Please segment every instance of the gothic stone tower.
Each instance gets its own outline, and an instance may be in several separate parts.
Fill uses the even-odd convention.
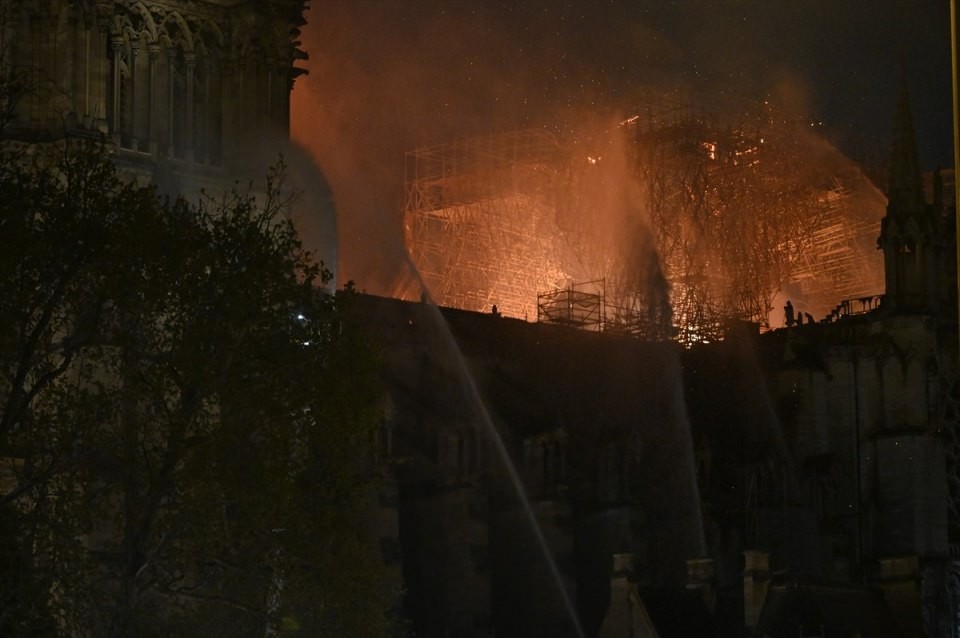
[[[303,24],[304,0],[5,0],[0,7],[0,68],[5,82],[3,136],[28,141],[48,141],[70,136],[105,137],[117,150],[120,163],[176,190],[187,190],[235,171],[268,140],[286,140],[289,126],[289,96],[295,77],[303,71],[293,65],[306,55],[297,48],[298,27]]]
[[[945,310],[950,302],[953,280],[947,281],[951,269],[947,261],[949,244],[938,194],[933,205],[926,204],[922,183],[906,82],[902,81],[897,107],[889,171],[887,211],[882,223],[878,244],[884,253],[886,294],[883,305],[893,313],[936,314]]]

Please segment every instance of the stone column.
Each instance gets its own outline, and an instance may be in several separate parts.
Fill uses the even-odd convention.
[[[129,106],[129,118],[130,148],[136,151],[140,151],[137,130],[137,61],[139,50],[139,42],[131,41],[131,53],[129,62],[130,76],[130,91],[128,100]]]
[[[221,63],[219,78],[219,104],[214,107],[220,109],[220,128],[217,134],[220,147],[218,156],[221,163],[228,157],[232,157],[236,125],[234,114],[234,100],[228,98],[234,95],[234,81],[235,65],[230,59],[224,59]]]
[[[185,53],[185,89],[186,97],[185,101],[184,148],[184,158],[188,161],[193,161],[193,135],[194,113],[194,89],[195,79],[196,57],[193,52]]]
[[[110,122],[110,131],[113,143],[119,145],[120,141],[120,108],[121,104],[120,95],[120,83],[122,78],[120,65],[123,40],[122,36],[112,36],[110,40],[112,53],[112,77],[113,81],[111,102],[112,106],[112,110]]]
[[[26,50],[30,65],[29,74],[31,90],[24,94],[24,101],[28,104],[27,111],[28,117],[26,121],[28,126],[35,127],[38,121],[44,118],[46,102],[41,96],[39,91],[44,79],[42,70],[46,61],[43,56],[44,52],[44,27],[42,17],[35,14],[29,17],[29,44]]]
[[[210,109],[210,77],[211,67],[209,57],[202,62],[203,74],[201,89],[201,102],[198,127],[199,125],[198,135],[200,142],[199,146],[200,156],[196,159],[203,163],[207,163],[211,160]]]
[[[175,87],[176,61],[177,51],[172,47],[167,50],[168,70],[167,116],[168,128],[167,153],[167,157],[171,159],[175,157]]]
[[[157,152],[157,140],[156,101],[157,97],[156,76],[156,66],[160,50],[160,46],[156,42],[148,44],[148,97],[147,122],[148,152],[154,157]]]
[[[89,24],[85,24],[83,39],[83,67],[82,90],[83,94],[82,115],[82,120],[85,126],[92,129],[96,127],[95,119],[91,111],[90,88],[91,63],[90,52],[91,28]]]
[[[83,60],[81,45],[81,24],[74,7],[70,12],[67,22],[68,28],[68,39],[69,45],[66,63],[68,67],[69,95],[71,112],[68,126],[72,129],[82,126],[80,98],[82,85],[80,77],[81,71],[81,64]]]

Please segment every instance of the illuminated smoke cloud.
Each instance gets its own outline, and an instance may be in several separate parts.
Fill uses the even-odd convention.
[[[553,3],[447,3],[400,2],[322,2],[314,6],[303,34],[304,47],[310,54],[309,75],[298,79],[294,90],[293,135],[314,154],[331,183],[339,212],[341,279],[355,279],[362,288],[386,294],[393,288],[395,274],[402,270],[403,152],[472,135],[548,125],[556,129],[582,118],[582,111],[609,108],[632,84],[667,81],[669,67],[679,62],[679,49],[637,20],[613,22],[600,39],[589,35],[590,23],[604,20],[593,5]]]
[[[696,12],[665,8],[665,3],[622,3],[534,2],[518,7],[511,2],[443,3],[392,1],[362,3],[332,0],[314,5],[304,35],[304,47],[310,54],[310,75],[297,80],[294,95],[294,135],[315,156],[330,182],[338,210],[340,280],[355,279],[361,289],[384,295],[410,288],[404,226],[404,153],[475,136],[521,130],[547,131],[565,145],[589,138],[619,116],[635,113],[643,95],[699,95],[696,104],[710,117],[732,121],[766,98],[782,119],[806,123],[809,113],[825,103],[824,93],[816,94],[804,74],[785,63],[789,54],[816,52],[817,42],[800,33],[774,28],[781,23],[812,27],[821,3],[785,3],[774,12],[754,2],[703,4]],[[856,172],[839,153],[806,134],[785,140],[810,152],[811,163],[825,157],[842,171]],[[640,189],[615,209],[636,209],[625,218],[644,220],[652,213],[643,201],[643,185],[619,184],[620,189]],[[867,217],[877,216],[878,194],[855,175],[853,191],[863,191],[869,202]],[[666,271],[678,269],[660,244],[656,253],[639,239],[637,243]],[[818,18],[822,29],[837,31],[849,27],[853,11],[840,10],[834,23]],[[596,230],[621,238],[625,235],[607,216]],[[818,314],[829,310],[819,298],[808,309]],[[809,297],[812,291],[793,286],[788,294]],[[833,186],[819,183],[814,185],[824,197]],[[679,288],[674,279],[672,293],[676,301]],[[636,269],[643,277],[653,266]],[[840,291],[823,291],[824,298]]]

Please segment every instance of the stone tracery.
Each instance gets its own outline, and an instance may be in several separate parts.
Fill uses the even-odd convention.
[[[105,134],[118,148],[163,159],[220,166],[225,157],[234,157],[253,136],[276,132],[285,137],[289,124],[289,88],[298,71],[291,65],[302,57],[286,19],[281,20],[268,3],[257,10],[257,16],[213,0],[198,3],[188,16],[166,2],[54,0],[41,8],[37,1],[25,0],[12,4],[0,18],[4,26],[0,50],[0,65],[7,74],[20,69],[54,69],[46,78],[31,77],[31,83],[62,95],[60,100],[49,100],[49,96],[31,95],[19,105],[18,134],[48,135],[59,126],[63,134]]]

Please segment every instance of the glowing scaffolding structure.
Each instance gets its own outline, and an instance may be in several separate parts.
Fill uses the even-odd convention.
[[[875,295],[883,288],[882,258],[876,249],[876,237],[885,205],[885,197],[837,150],[799,125],[778,118],[766,107],[733,123],[707,123],[703,117],[675,120],[667,126],[641,128],[642,118],[630,118],[635,129],[637,177],[645,187],[646,203],[666,277],[670,281],[676,338],[685,343],[721,338],[726,321],[732,318],[767,324],[775,292],[789,291],[806,311],[821,316],[842,299]]]
[[[850,187],[835,177],[833,187],[821,194],[819,214],[805,240],[805,244],[790,252],[796,255],[789,272],[789,281],[797,285],[806,297],[835,301],[865,298],[878,294],[883,288],[882,256],[877,248],[876,239],[878,232],[876,221],[854,208],[858,200],[851,192]]]
[[[605,315],[604,294],[604,282],[600,280],[574,284],[568,288],[539,293],[537,297],[537,322],[542,323],[550,323],[574,327],[592,331],[601,331],[604,326]]]
[[[762,241],[765,237],[789,235],[788,224],[799,228],[802,214],[795,205],[789,220],[757,213],[769,209],[769,185],[762,185],[758,167],[763,151],[760,133],[747,134],[748,127],[723,127],[705,123],[701,117],[690,117],[662,127],[635,128],[635,163],[639,182],[644,185],[645,205],[665,276],[670,284],[670,302],[677,339],[686,344],[722,339],[726,321],[732,318],[762,322],[768,311],[771,282],[779,271],[779,254],[767,250]]]
[[[552,287],[565,277],[556,255],[556,241],[552,233],[558,172],[559,146],[554,136],[543,130],[529,130],[463,140],[449,144],[406,153],[405,233],[408,250],[433,300],[441,305],[486,312],[495,304],[503,315],[524,318],[536,317],[536,291]]]
[[[406,158],[405,232],[408,249],[428,291],[437,304],[485,312],[496,306],[503,315],[658,339],[671,337],[686,343],[719,339],[729,318],[767,324],[775,292],[788,288],[805,311],[823,314],[845,297],[864,297],[882,290],[882,262],[874,246],[885,199],[832,146],[762,108],[734,123],[711,121],[694,111],[683,97],[659,95],[647,100],[602,141],[561,140],[545,130],[517,131],[410,151]],[[602,282],[602,292],[586,292],[577,282]],[[600,157],[623,155],[619,165]]]

